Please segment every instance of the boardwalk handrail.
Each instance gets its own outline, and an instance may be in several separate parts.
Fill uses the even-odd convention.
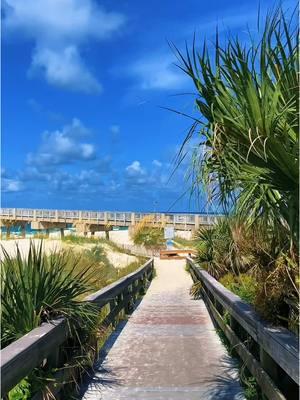
[[[286,399],[280,391],[285,391],[278,381],[280,375],[282,380],[286,382],[286,385],[294,386],[299,385],[299,347],[296,335],[282,327],[275,327],[260,318],[260,317],[250,305],[227,289],[215,279],[207,272],[199,267],[192,258],[187,258],[187,262],[194,281],[201,281],[202,287],[202,294],[205,301],[215,320],[246,365],[250,372],[254,375],[264,394],[270,399]],[[279,390],[276,386],[281,386]]]
[[[1,350],[1,398],[6,394],[35,368],[39,367],[44,362],[49,358],[53,358],[60,346],[65,342],[69,335],[69,331],[65,318],[60,318],[48,323],[44,323],[30,332]],[[136,300],[136,295],[145,285],[146,280],[151,279],[153,268],[153,259],[150,259],[141,267],[132,273],[86,297],[84,300],[97,304],[100,309],[109,304],[110,308],[102,323],[108,326],[113,322],[122,309],[129,310],[130,304]]]
[[[177,225],[189,227],[201,225],[209,225],[214,223],[223,215],[219,214],[209,214],[202,213],[198,214],[178,213],[162,213],[150,212],[146,213],[137,212],[99,211],[65,210],[17,208],[0,208],[0,215],[1,219],[22,220],[34,221],[38,219],[48,221],[63,221],[67,223],[75,220],[77,221],[99,223],[115,225],[132,225],[147,216],[151,215],[152,219],[150,220],[159,223],[165,223],[169,225]]]

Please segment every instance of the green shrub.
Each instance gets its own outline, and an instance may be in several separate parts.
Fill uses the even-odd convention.
[[[40,325],[41,323],[62,315],[70,319],[70,324],[75,323],[84,318],[86,324],[90,323],[95,310],[93,305],[79,301],[79,298],[94,289],[91,283],[94,273],[92,266],[87,264],[78,268],[79,259],[74,257],[71,253],[61,252],[53,252],[49,257],[43,253],[42,244],[36,245],[31,242],[27,258],[23,258],[17,244],[16,247],[16,256],[12,257],[2,248],[4,256],[1,271],[1,302],[2,306],[1,313],[2,322],[1,339],[3,347]]]
[[[260,286],[254,277],[249,274],[244,273],[236,276],[231,273],[228,273],[220,279],[220,283],[228,289],[237,295],[242,299],[248,303],[253,304],[255,301],[256,296]]]
[[[189,249],[194,248],[197,246],[198,242],[196,239],[186,239],[175,235],[174,242],[175,247],[185,248]]]
[[[31,388],[31,384],[29,383],[27,379],[24,379],[20,381],[18,385],[17,385],[9,392],[8,396],[8,400],[26,400],[32,398]]]
[[[145,226],[135,232],[133,238],[134,244],[138,245],[142,245],[148,248],[159,248],[163,246],[165,242],[163,228],[153,227],[149,227]]]
[[[2,322],[1,339],[2,348],[6,346],[38,326],[43,322],[49,321],[60,316],[67,318],[71,337],[72,347],[70,360],[66,362],[63,368],[76,368],[80,375],[87,367],[91,367],[94,359],[95,343],[95,338],[99,336],[99,326],[104,316],[93,304],[82,301],[85,296],[134,271],[147,260],[140,256],[136,261],[123,268],[114,268],[108,261],[103,249],[98,245],[89,250],[85,250],[75,258],[73,251],[64,251],[54,252],[48,257],[43,251],[43,242],[36,245],[31,241],[28,255],[24,258],[21,253],[17,244],[16,246],[16,256],[12,257],[2,248],[4,254],[1,271],[1,318]],[[54,381],[53,370],[50,366],[46,370],[36,369],[11,390],[8,396],[9,400],[30,399],[37,392],[43,389],[49,380]]]
[[[244,390],[246,399],[249,400],[262,400],[262,396],[260,394],[260,389],[258,384],[255,378],[253,377],[249,377],[243,382],[244,384],[245,389]]]
[[[229,219],[221,219],[212,227],[201,227],[197,233],[196,238],[198,240],[197,253],[197,262],[213,276],[217,279],[228,271],[232,264],[229,259],[230,257],[230,250],[232,246],[232,238]]]
[[[190,294],[193,299],[196,300],[201,298],[201,293],[202,285],[201,281],[198,281],[194,283],[190,289]]]

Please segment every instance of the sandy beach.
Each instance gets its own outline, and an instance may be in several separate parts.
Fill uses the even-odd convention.
[[[30,241],[33,241],[36,245],[40,245],[42,240],[40,239],[31,239],[27,238],[23,239],[0,240],[0,260],[3,260],[3,248],[11,256],[15,256],[18,247],[23,257],[26,257],[29,251]],[[59,239],[43,239],[43,245],[44,251],[47,255],[54,251],[58,251],[62,249],[71,249],[75,252],[78,252],[93,248],[97,244],[89,243],[74,245],[63,242]],[[107,258],[114,267],[119,268],[125,267],[132,262],[137,261],[137,257],[123,253],[118,252],[112,247],[107,244],[101,244],[105,251]],[[114,231],[110,237],[113,242],[120,244],[132,244],[132,242],[129,238],[127,231]]]

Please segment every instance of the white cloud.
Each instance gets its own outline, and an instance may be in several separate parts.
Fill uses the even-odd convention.
[[[187,82],[187,78],[183,72],[179,70],[179,68],[174,65],[174,57],[170,56],[157,56],[153,55],[152,57],[146,59],[142,59],[131,65],[128,71],[130,75],[137,79],[139,88],[145,90],[156,90],[179,89],[185,86]]]
[[[94,169],[84,169],[74,172],[69,172],[60,169],[54,168],[50,171],[41,171],[38,167],[30,166],[18,174],[17,179],[21,182],[25,182],[28,187],[34,186],[34,187],[38,186],[41,188],[47,188],[48,191],[52,193],[80,193],[84,192],[89,193],[94,193],[103,190],[103,185],[105,181],[105,176]],[[38,185],[35,183],[38,182]]]
[[[140,162],[138,161],[133,161],[131,164],[126,167],[126,171],[128,176],[131,177],[135,177],[145,175],[146,171],[142,167]]]
[[[100,93],[102,89],[101,85],[93,75],[92,75],[84,64],[78,52],[78,48],[73,45],[61,49],[37,48],[33,56],[29,75],[34,75],[36,71],[40,70],[44,75],[48,83],[56,86],[75,91],[79,91],[87,93]]]
[[[160,162],[160,161],[155,159],[155,160],[152,161],[152,163],[154,166],[159,168],[162,167],[162,162]]]
[[[2,178],[1,182],[2,192],[7,192],[5,193],[12,192],[18,192],[23,190],[24,189],[24,185],[23,184],[20,180],[16,179],[14,179]]]
[[[80,46],[89,40],[106,40],[118,31],[125,24],[125,18],[121,13],[109,12],[98,5],[96,1],[91,0],[5,0],[4,7],[4,28],[6,33],[16,33],[35,42],[35,49],[30,70],[31,75],[38,71],[43,73],[48,83],[69,89],[90,93],[101,91],[101,85],[89,70],[82,59],[82,55],[80,51]]]
[[[29,165],[46,166],[71,163],[75,161],[87,161],[95,158],[95,148],[93,144],[81,142],[82,139],[89,135],[89,130],[77,119],[73,119],[72,123],[63,127],[62,130],[58,130],[51,132],[46,131],[42,136],[42,143],[37,152],[35,153],[29,153],[27,157],[27,162]]]

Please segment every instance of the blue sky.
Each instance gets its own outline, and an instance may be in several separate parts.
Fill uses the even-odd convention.
[[[52,0],[3,0],[2,20],[2,206],[40,208],[131,210],[151,211],[155,210],[194,211],[207,209],[204,197],[198,204],[187,195],[180,198],[188,187],[185,177],[186,164],[170,179],[174,158],[191,122],[161,107],[169,107],[188,113],[193,113],[193,96],[181,94],[193,91],[191,83],[175,65],[176,59],[168,45],[168,41],[173,42],[180,48],[192,41],[193,33],[197,32],[197,41],[200,45],[204,38],[212,41],[217,22],[221,36],[225,36],[228,28],[234,34],[247,37],[246,26],[255,31],[258,1],[229,0],[144,1]],[[271,7],[275,2],[263,0],[263,9]]]

